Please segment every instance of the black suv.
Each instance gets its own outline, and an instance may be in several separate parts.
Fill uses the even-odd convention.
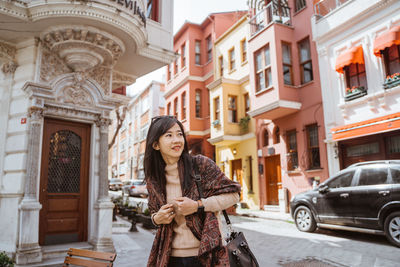
[[[300,231],[313,232],[317,227],[335,229],[374,233],[378,234],[384,232],[388,240],[395,245],[400,247],[400,160],[387,160],[385,161],[377,161],[356,163],[343,170],[323,183],[317,188],[297,195],[293,197],[290,204],[292,217],[293,217],[297,227]]]

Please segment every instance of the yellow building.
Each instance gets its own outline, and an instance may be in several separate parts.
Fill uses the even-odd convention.
[[[247,57],[247,37],[248,29],[247,17],[244,16],[220,37],[214,44],[214,57],[217,61],[214,65],[214,73],[215,81],[208,85],[210,92],[210,106],[211,136],[208,140],[211,144],[215,145],[216,157],[216,162],[228,177],[241,183],[242,187],[241,200],[241,206],[254,209],[259,208],[259,194],[257,160],[257,151],[255,131],[255,121],[246,114],[250,109],[251,92],[249,82],[249,69]]]

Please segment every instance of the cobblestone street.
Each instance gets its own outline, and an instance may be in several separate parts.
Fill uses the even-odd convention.
[[[355,267],[359,266],[366,267],[398,267],[400,260],[400,249],[390,245],[383,236],[371,235],[341,231],[319,230],[314,233],[305,233],[298,231],[293,223],[275,220],[230,216],[236,230],[243,231],[253,251],[262,267],[273,267],[277,266],[294,267],[306,266],[311,267],[323,267],[338,266]],[[130,224],[122,221],[114,223],[113,232],[114,243],[118,254],[115,266],[119,267],[146,266],[146,262],[154,236],[151,231],[145,230],[139,227],[139,232],[133,233],[128,232]]]

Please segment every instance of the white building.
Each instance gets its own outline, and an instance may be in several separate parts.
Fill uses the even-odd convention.
[[[109,251],[113,250],[111,220],[113,205],[108,196],[107,170],[108,128],[110,121],[110,111],[122,104],[127,104],[129,98],[112,93],[122,86],[132,84],[136,78],[171,62],[175,56],[172,51],[172,24],[173,0],[95,0],[23,0],[7,1],[0,1],[0,103],[0,218],[0,251],[4,250],[14,257],[18,266],[46,262],[54,253],[54,244],[64,244],[58,252],[63,256],[68,248],[75,246],[70,242],[82,242],[93,249]]]
[[[400,75],[394,75],[400,72],[400,1],[392,0],[350,0],[346,1],[322,0],[315,4],[316,15],[312,18],[313,22],[313,37],[317,44],[322,90],[328,152],[329,170],[331,175],[353,163],[360,161],[384,159],[400,159]],[[393,78],[387,79],[392,74]]]

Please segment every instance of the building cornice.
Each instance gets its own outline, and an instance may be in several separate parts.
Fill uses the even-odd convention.
[[[239,80],[231,79],[222,77],[212,82],[206,86],[209,90],[213,90],[214,89],[222,84],[229,84],[240,85],[244,83],[249,80],[249,75],[247,75],[245,76]]]
[[[208,129],[204,131],[190,131],[190,130],[185,133],[187,137],[188,136],[205,136],[209,134],[210,134],[210,129]]]
[[[213,76],[213,71],[210,71],[210,72],[203,76],[188,75],[181,81],[167,91],[165,93],[165,98],[169,97],[171,95],[186,83],[190,81],[195,81],[204,82],[208,79]]]
[[[277,100],[279,101],[275,101],[269,104],[253,110],[246,112],[252,117],[254,117],[262,114],[269,111],[279,108],[287,108],[300,110],[300,109],[302,105],[300,102],[289,101],[285,100]]]
[[[244,135],[222,135],[214,138],[210,138],[206,140],[213,145],[215,145],[219,143],[224,141],[228,141],[241,142],[246,140],[251,139],[256,137],[254,133],[252,132],[251,132]]]

